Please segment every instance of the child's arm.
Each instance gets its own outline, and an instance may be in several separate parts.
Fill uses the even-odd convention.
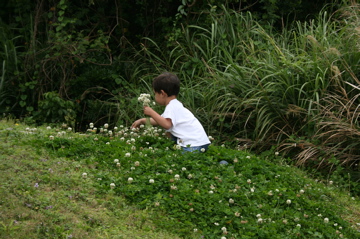
[[[160,115],[155,111],[151,108],[147,106],[145,106],[144,109],[144,114],[145,114],[151,117],[157,124],[158,125],[162,127],[167,130],[171,128],[172,127],[172,123],[171,119],[167,118],[165,118]]]

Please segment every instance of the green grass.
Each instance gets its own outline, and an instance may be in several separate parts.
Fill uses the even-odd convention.
[[[0,132],[1,143],[0,150],[1,169],[0,206],[0,238],[155,238],[180,238],[172,233],[157,228],[152,221],[156,218],[166,221],[166,217],[160,212],[155,212],[151,209],[147,210],[140,210],[128,204],[123,197],[112,194],[100,195],[96,193],[96,185],[90,180],[84,180],[81,176],[82,172],[90,169],[94,165],[89,165],[86,161],[63,157],[57,157],[46,150],[28,143],[38,134],[30,134],[30,131],[25,130],[25,126],[1,121]]]
[[[171,142],[161,136],[162,132],[131,131],[126,128],[111,129],[112,133],[96,133],[89,131],[85,134],[75,133],[65,127],[48,129],[44,126],[36,128],[4,120],[0,122],[1,179],[0,196],[0,238],[223,238],[359,238],[360,206],[358,198],[354,197],[336,181],[332,182],[312,179],[304,172],[287,164],[285,160],[271,152],[260,157],[245,151],[235,150],[213,144],[207,153],[183,153],[173,148]],[[227,160],[229,165],[219,165],[220,160]],[[115,183],[114,189],[109,185]]]

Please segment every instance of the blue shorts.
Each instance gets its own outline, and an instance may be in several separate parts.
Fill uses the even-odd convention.
[[[206,145],[199,146],[189,147],[182,147],[183,151],[190,152],[194,152],[199,151],[197,152],[202,152],[201,150],[203,149],[206,151],[202,151],[205,152],[206,152],[210,144],[206,144]]]
[[[186,147],[182,147],[183,151],[190,152],[195,152],[193,151],[197,152],[195,151],[203,152],[200,150],[205,149],[206,152],[210,144],[207,144],[202,146]],[[171,140],[175,142],[176,144],[177,142],[177,137],[176,137],[171,134]]]

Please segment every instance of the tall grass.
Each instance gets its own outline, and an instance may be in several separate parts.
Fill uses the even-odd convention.
[[[247,142],[252,141],[255,149],[265,149],[275,145],[281,146],[287,153],[292,152],[298,155],[300,161],[307,158],[300,158],[310,146],[321,146],[320,142],[325,129],[318,116],[324,114],[328,97],[340,93],[339,89],[347,93],[349,102],[355,105],[359,102],[352,86],[359,84],[356,71],[360,62],[359,45],[358,5],[351,5],[331,14],[324,9],[317,18],[306,22],[297,22],[278,33],[270,26],[261,25],[248,13],[241,13],[230,11],[224,8],[219,12],[209,14],[208,23],[184,27],[182,38],[177,39],[176,46],[164,54],[164,49],[154,43],[156,50],[150,53],[151,49],[147,49],[147,54],[157,70],[169,70],[178,73],[183,83],[182,93],[183,101],[201,120],[209,132],[220,136],[229,133]],[[332,104],[341,102],[338,100],[332,100]],[[311,159],[318,154],[311,154]]]
[[[18,64],[18,56],[17,52],[19,48],[15,46],[15,41],[20,37],[13,37],[11,32],[4,24],[0,24],[0,77],[0,113],[9,112],[15,105],[16,89],[13,88],[14,82],[19,72]]]

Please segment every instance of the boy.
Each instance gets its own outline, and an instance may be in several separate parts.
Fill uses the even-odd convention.
[[[152,84],[155,94],[155,101],[159,104],[165,106],[165,109],[162,115],[160,115],[150,107],[144,105],[144,114],[150,116],[150,123],[153,125],[159,125],[169,132],[176,143],[182,147],[186,151],[198,151],[205,152],[210,144],[210,142],[207,135],[203,127],[196,117],[186,108],[183,105],[177,98],[180,88],[180,81],[177,76],[171,73],[163,73],[154,79]],[[146,124],[146,118],[137,119],[132,125],[132,129],[138,127],[142,124]]]

